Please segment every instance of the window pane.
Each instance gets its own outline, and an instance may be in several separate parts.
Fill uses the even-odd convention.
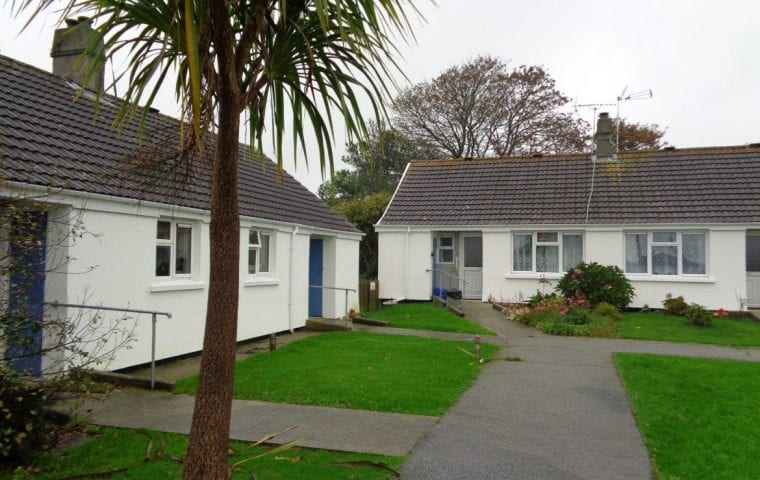
[[[625,271],[628,273],[647,273],[647,234],[643,233],[638,233],[634,234],[626,234],[626,258]]]
[[[513,235],[513,271],[532,271],[532,235],[518,234]]]
[[[566,234],[562,236],[563,242],[563,271],[567,271],[573,268],[577,265],[582,262],[583,245],[582,242],[582,235],[574,234]]]
[[[682,236],[682,268],[684,274],[706,274],[706,243],[704,234],[688,234],[684,233]]]
[[[464,237],[464,267],[476,267],[474,268],[482,267],[482,237]]]
[[[160,245],[156,247],[156,259],[155,274],[157,277],[170,276],[170,269],[171,247],[167,245]]]
[[[191,248],[192,228],[188,226],[177,225],[176,240],[176,253],[175,274],[187,274],[191,273]]]
[[[652,273],[656,275],[677,275],[677,264],[678,250],[677,246],[652,246]]]
[[[249,245],[255,246],[259,246],[260,245],[259,238],[259,232],[256,230],[249,230]]]
[[[171,222],[165,221],[157,221],[157,234],[156,238],[164,240],[171,240]]]
[[[248,257],[248,274],[255,274],[256,272],[257,256],[258,248],[249,248]]]
[[[559,251],[559,246],[547,246],[537,245],[536,250],[536,272],[559,272],[559,263],[558,259]]]
[[[653,232],[653,242],[675,243],[677,239],[677,235],[676,232]]]
[[[443,235],[441,238],[440,236],[440,243],[441,247],[452,247],[453,245],[453,237],[449,236],[444,237]]]
[[[439,263],[453,263],[453,249],[439,249]]]
[[[269,273],[269,257],[270,235],[261,235],[260,261],[259,269],[259,273]]]
[[[557,242],[558,240],[558,233],[556,232],[539,232],[536,234],[537,238],[537,242],[541,243],[542,242]]]
[[[746,270],[752,272],[760,272],[760,236],[752,232],[747,235],[746,254]]]

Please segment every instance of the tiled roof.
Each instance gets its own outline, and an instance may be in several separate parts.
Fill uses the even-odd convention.
[[[136,167],[142,159],[158,155],[176,161],[179,142],[179,121],[152,111],[148,114],[142,138],[138,138],[139,118],[129,122],[120,132],[110,126],[120,105],[118,98],[104,96],[101,104],[96,110],[93,98],[84,95],[74,102],[78,89],[62,79],[47,72],[0,55],[0,178],[11,181],[208,210],[210,194],[210,170],[208,161],[195,161],[191,170],[180,166],[168,167],[170,160],[162,165],[163,171],[150,171]],[[349,232],[358,232],[347,221],[323,204],[316,196],[285,172],[280,176],[274,163],[251,155],[248,147],[241,145],[239,184],[240,213],[245,216]]]
[[[631,224],[712,223],[760,223],[760,147],[749,146],[643,151],[621,153],[618,162],[593,164],[589,154],[558,155],[531,157],[415,161],[411,163],[380,225],[437,225],[441,226]]]

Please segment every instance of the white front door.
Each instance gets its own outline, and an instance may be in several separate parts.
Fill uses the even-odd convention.
[[[747,231],[746,252],[747,288],[747,306],[756,308],[760,307],[760,231]]]
[[[479,234],[462,234],[462,247],[463,257],[462,266],[463,273],[462,277],[463,281],[463,297],[469,299],[482,299],[482,236]]]

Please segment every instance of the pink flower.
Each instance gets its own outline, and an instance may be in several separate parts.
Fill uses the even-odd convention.
[[[714,316],[717,317],[723,317],[728,316],[728,311],[722,307],[720,308],[714,312]]]

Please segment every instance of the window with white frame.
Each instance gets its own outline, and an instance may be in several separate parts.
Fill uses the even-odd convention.
[[[155,273],[156,277],[189,277],[192,273],[192,259],[193,227],[192,223],[170,220],[158,220],[156,232],[156,250]]]
[[[651,232],[626,232],[625,237],[625,272],[630,274],[675,275],[706,275],[707,236],[705,232],[677,231],[653,231]]]
[[[574,267],[583,260],[583,237],[581,233],[573,232],[534,232],[516,233],[512,234],[513,246],[513,263],[512,268],[513,272],[558,273],[564,272]]]
[[[248,275],[266,274],[271,273],[270,269],[271,233],[255,229],[249,229],[248,254]]]
[[[453,235],[439,235],[438,256],[438,264],[449,264],[454,263],[454,239]]]

